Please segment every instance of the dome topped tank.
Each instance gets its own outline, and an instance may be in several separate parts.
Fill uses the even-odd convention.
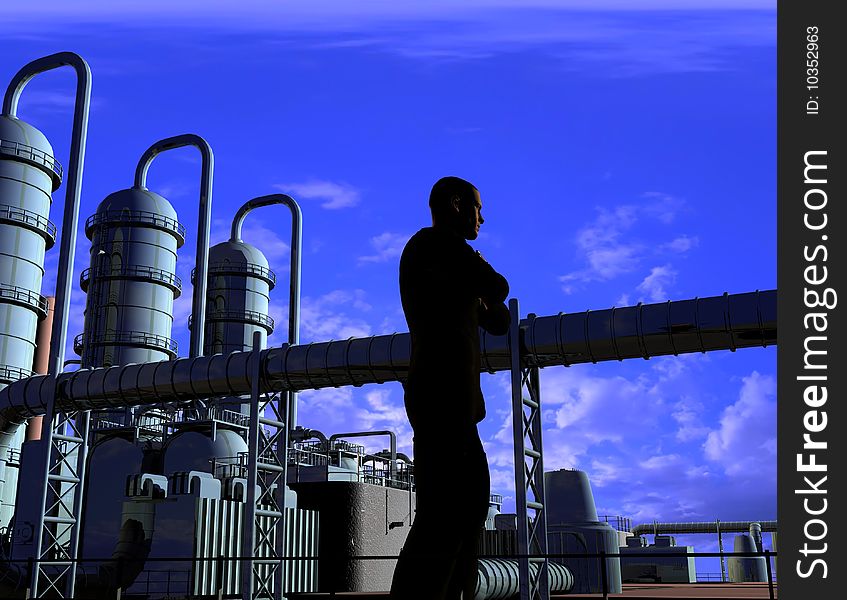
[[[38,129],[11,115],[0,115],[0,324],[0,389],[11,383],[32,376],[37,323],[47,315],[48,302],[41,294],[45,253],[56,242],[56,226],[48,220],[53,193],[61,184],[62,168],[54,157],[52,145]],[[13,455],[20,449],[23,438],[23,428],[10,423],[0,434],[0,529],[8,527],[14,511],[17,468],[8,466]]]
[[[206,330],[204,338],[204,354],[226,353],[251,349],[254,331],[260,332],[262,348],[266,346],[267,336],[273,331],[274,323],[269,314],[269,293],[275,284],[275,275],[263,253],[256,247],[243,241],[231,239],[211,247],[209,255],[206,319]]]
[[[245,441],[237,432],[217,427],[214,438],[209,430],[182,430],[168,439],[164,448],[164,473],[169,475],[175,472],[196,470],[195,471],[211,472],[211,463],[213,459],[218,463],[237,463],[238,456],[247,452],[247,445]]]
[[[112,193],[98,205],[97,210],[86,222],[86,234],[92,242],[90,267],[81,274],[80,285],[87,294],[84,333],[75,338],[75,350],[81,355],[83,367],[96,367],[174,359],[178,353],[176,343],[171,337],[174,299],[181,293],[181,281],[176,275],[177,249],[185,242],[185,228],[178,222],[176,212],[168,200],[146,189],[135,187]]]

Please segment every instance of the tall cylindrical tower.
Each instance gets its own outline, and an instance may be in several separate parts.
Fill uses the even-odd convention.
[[[36,333],[39,320],[47,316],[47,301],[40,293],[43,279],[45,251],[55,243],[57,229],[48,219],[52,199],[51,194],[61,183],[62,169],[53,156],[52,146],[39,130],[13,116],[2,114],[0,118],[0,389],[13,382],[32,375]],[[14,512],[14,504],[17,461],[23,435],[23,424],[12,423],[0,430],[0,528],[7,527]]]
[[[84,332],[75,338],[75,351],[80,355],[83,368],[170,360],[177,356],[177,344],[171,337],[173,318],[173,302],[181,290],[181,282],[175,273],[178,248],[184,243],[186,229],[178,222],[176,212],[166,199],[148,190],[134,187],[111,194],[101,202],[96,211],[86,222],[86,234],[92,242],[90,267],[81,273],[80,285],[87,294]]]
[[[263,253],[255,247],[240,240],[230,240],[213,246],[210,250],[208,276],[206,314],[206,326],[204,340],[204,354],[228,353],[234,351],[246,351],[252,349],[253,332],[259,331],[262,339],[261,346],[266,347],[267,336],[273,332],[274,322],[269,315],[269,293],[275,284],[275,275]]]

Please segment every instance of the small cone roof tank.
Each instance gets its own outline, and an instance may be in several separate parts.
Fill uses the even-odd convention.
[[[562,469],[544,473],[545,501],[545,507],[547,523],[553,525],[560,523],[575,523],[594,522],[598,521],[595,503],[587,474],[583,471],[572,469]]]

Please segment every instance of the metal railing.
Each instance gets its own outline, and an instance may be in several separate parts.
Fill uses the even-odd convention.
[[[599,515],[598,520],[608,524],[617,531],[628,532],[632,532],[632,520],[633,519],[616,515]]]
[[[35,372],[28,369],[7,365],[0,365],[0,383],[10,383],[33,376]]]
[[[57,182],[61,182],[63,175],[63,169],[60,163],[52,156],[43,151],[19,142],[4,140],[0,139],[0,155],[11,156],[18,158],[45,168],[50,171]]]
[[[119,270],[112,270],[109,265],[84,269],[80,275],[79,282],[82,290],[86,292],[91,278],[116,279],[121,278],[147,280],[163,284],[175,292],[175,298],[180,295],[182,287],[181,279],[174,273],[158,268],[142,265],[123,265]]]
[[[276,285],[276,276],[274,271],[269,268],[253,263],[247,263],[239,264],[227,263],[225,264],[210,264],[207,271],[208,275],[224,275],[251,276],[266,280],[272,288]],[[191,281],[194,281],[196,268],[191,271]]]
[[[178,346],[176,340],[162,336],[145,332],[133,331],[111,331],[100,335],[93,339],[85,340],[85,333],[78,334],[74,339],[74,351],[80,355],[86,343],[94,345],[106,345],[110,344],[121,345],[138,345],[165,352],[171,355],[171,358],[176,358]]]
[[[206,324],[217,321],[245,323],[258,325],[269,331],[269,333],[273,331],[275,324],[274,319],[268,315],[257,311],[244,309],[246,310],[220,310],[210,311],[206,316]],[[188,328],[191,329],[193,321],[193,315],[189,315],[187,323]]]
[[[777,553],[765,550],[754,552],[700,552],[672,553],[635,552],[626,554],[601,552],[593,553],[553,553],[526,555],[510,554],[479,554],[479,559],[510,559],[527,558],[552,560],[559,559],[595,559],[599,561],[601,590],[596,592],[580,592],[581,596],[608,598],[610,593],[607,560],[622,557],[724,557],[751,558],[764,557],[767,567],[767,581],[758,583],[767,586],[770,600],[775,600],[777,583],[771,565],[771,560],[777,558]],[[147,557],[145,563],[190,563],[195,570],[203,563],[213,562],[217,565],[215,586],[218,598],[232,597],[241,598],[240,594],[233,596],[224,595],[223,567],[229,563],[249,561],[282,567],[284,563],[320,561],[397,561],[398,555],[347,555],[341,556],[331,549],[324,554],[267,558],[248,556],[202,557]],[[130,595],[144,593],[147,599],[184,598],[192,597],[189,588],[192,569],[148,569],[140,572],[148,574],[146,578],[140,578],[140,573],[133,582],[120,589]],[[119,574],[126,559],[104,558],[49,560],[30,558],[25,560],[9,560],[10,563],[26,564],[31,571],[36,564],[66,568],[76,564],[93,563],[116,563],[115,572]],[[733,598],[731,584],[709,581],[709,586],[727,586],[721,593],[722,598]],[[750,598],[750,589],[746,585],[736,598]],[[161,580],[151,582],[151,573],[163,574],[169,572],[173,574],[164,576]],[[332,595],[350,590],[332,589],[320,591]],[[151,589],[151,584],[164,583],[167,589]],[[655,585],[697,585],[696,583],[680,584],[666,584],[656,583]],[[186,573],[190,574],[186,581],[173,575],[182,576]],[[118,597],[113,589],[109,597]],[[329,581],[331,587],[336,582],[332,577]],[[177,590],[177,584],[182,584],[182,588]]]
[[[33,309],[38,313],[41,318],[47,317],[48,305],[47,299],[36,292],[28,289],[16,286],[0,283],[0,301],[4,300]]]
[[[56,225],[46,217],[35,212],[22,208],[4,204],[0,204],[0,222],[9,222],[20,225],[35,231],[44,237],[47,244],[48,249],[54,245],[57,233]]]
[[[93,230],[99,226],[108,224],[131,225],[139,225],[150,226],[173,233],[184,242],[186,230],[184,226],[175,219],[151,211],[123,209],[119,210],[98,212],[86,219],[85,228],[86,235],[91,239]]]

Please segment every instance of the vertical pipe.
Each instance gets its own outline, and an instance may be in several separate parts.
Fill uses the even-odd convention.
[[[194,146],[200,151],[202,159],[202,167],[200,191],[197,240],[195,262],[195,277],[193,285],[192,314],[192,326],[190,338],[190,357],[202,356],[205,327],[205,313],[212,196],[212,184],[214,164],[214,158],[211,148],[206,140],[196,134],[183,134],[158,141],[145,151],[137,166],[134,187],[146,190],[146,179],[148,170],[155,156],[164,151],[185,146]]]
[[[77,82],[69,164],[66,189],[56,288],[55,313],[59,316],[53,320],[50,350],[49,374],[58,374],[63,370],[64,356],[75,253],[82,179],[90,103],[91,73],[89,66],[83,58],[73,52],[60,52],[31,62],[23,67],[13,78],[4,96],[3,113],[15,117],[20,96],[27,83],[37,74],[63,66],[73,66],[77,76]]]
[[[233,220],[231,231],[231,241],[241,241],[242,227],[247,214],[254,209],[259,207],[277,204],[286,204],[292,213],[292,232],[290,250],[289,322],[288,338],[289,345],[299,345],[300,305],[301,263],[302,251],[302,212],[296,201],[286,194],[271,194],[250,200],[238,210]],[[297,417],[296,392],[290,391],[285,393],[287,406],[286,411],[286,423],[289,433],[296,427]]]
[[[47,374],[49,369],[50,361],[50,342],[54,317],[55,301],[55,296],[46,296],[47,304],[47,315],[43,320],[39,322],[36,335],[36,349],[33,364],[33,371],[38,374]],[[32,441],[41,439],[41,431],[43,415],[29,418],[27,424],[25,441]]]
[[[247,479],[246,502],[243,518],[241,555],[252,557],[255,551],[256,523],[256,488],[258,476],[257,468],[258,456],[260,418],[259,409],[260,391],[259,380],[261,372],[260,352],[261,348],[261,336],[258,331],[253,333],[253,350],[252,363],[250,367],[251,377],[251,400],[250,417],[248,433],[248,453],[247,460],[248,474]],[[242,600],[252,600],[254,575],[253,570],[253,562],[249,557],[241,566],[241,572]],[[286,482],[282,482],[283,488],[282,493],[284,497]]]

